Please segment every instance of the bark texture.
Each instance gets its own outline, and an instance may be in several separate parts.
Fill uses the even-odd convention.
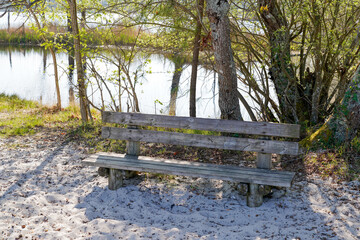
[[[192,68],[191,78],[190,83],[190,116],[192,117],[196,117],[196,93],[197,73],[197,69],[199,60],[200,46],[202,23],[204,4],[204,0],[199,0],[198,5],[198,15],[196,27],[195,31],[195,35],[193,51]]]
[[[81,48],[79,31],[77,17],[76,0],[67,0],[69,6],[71,22],[72,26],[71,27],[73,32],[74,38],[74,45],[77,75],[79,93],[80,105],[80,109],[81,117],[83,122],[87,122],[89,119],[88,110],[88,106],[86,92],[85,77],[84,75],[83,64],[81,53]]]
[[[298,123],[298,117],[296,112],[297,108],[297,95],[298,97],[296,80],[294,71],[291,65],[290,56],[290,33],[287,31],[288,25],[286,18],[281,13],[276,0],[259,0],[258,3],[262,20],[266,27],[269,37],[269,41],[271,53],[271,66],[269,70],[270,75],[275,87],[279,102],[279,106],[282,114],[279,118],[281,122],[294,123]]]
[[[75,104],[75,95],[73,85],[73,79],[75,62],[74,59],[75,59],[74,52],[74,46],[73,42],[69,41],[67,44],[68,54],[68,78],[70,87],[69,88],[69,101],[70,105],[74,106]],[[69,15],[67,18],[67,31],[70,33],[72,33],[71,20]]]
[[[171,87],[170,102],[169,111],[169,115],[174,116],[176,115],[176,102],[178,94],[179,84],[181,75],[182,75],[184,63],[185,63],[185,59],[180,56],[175,56],[173,59],[175,66]]]
[[[240,105],[237,96],[237,79],[235,65],[231,46],[230,31],[229,19],[227,15],[230,7],[228,0],[207,0],[207,13],[210,23],[212,39],[212,44],[214,49],[216,69],[218,74],[219,88],[219,106],[221,113],[221,119],[243,120],[240,110]]]

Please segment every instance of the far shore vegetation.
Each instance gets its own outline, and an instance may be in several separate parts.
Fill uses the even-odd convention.
[[[87,44],[97,46],[95,45],[100,45],[105,42],[110,43],[116,45],[130,45],[135,43],[136,37],[136,33],[131,29],[123,29],[119,27],[111,30],[113,34],[106,34],[104,29],[90,31],[86,33]],[[21,45],[36,46],[40,46],[45,42],[42,36],[41,36],[31,29],[26,27],[18,27],[20,28],[0,29],[0,45],[12,45],[16,46]],[[65,28],[54,25],[51,25],[51,29],[54,34],[45,37],[47,42],[56,42],[64,44],[71,43],[73,41],[69,36]],[[109,38],[104,40],[104,36],[109,36]]]

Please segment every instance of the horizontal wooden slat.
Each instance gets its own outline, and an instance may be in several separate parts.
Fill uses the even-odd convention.
[[[299,147],[297,142],[292,142],[268,140],[229,137],[192,134],[177,133],[171,132],[152,131],[137,129],[128,129],[109,127],[102,127],[102,138],[118,139],[132,141],[137,141],[159,143],[190,146],[211,148],[215,148],[231,150],[248,151],[264,153],[269,153],[286,154],[297,155],[299,152]]]
[[[202,130],[235,133],[256,135],[273,136],[295,138],[299,138],[300,134],[300,126],[293,124],[285,124],[262,122],[255,122],[243,121],[227,120],[215,119],[201,118],[183,117],[135,113],[113,112],[103,112],[102,117],[103,122],[112,123],[148,126],[171,128]]]
[[[177,175],[182,175],[194,177],[200,177],[234,181],[239,182],[260,184],[284,187],[290,187],[295,173],[288,172],[250,168],[243,168],[235,166],[228,166],[202,163],[165,159],[157,159],[149,157],[140,156],[136,158],[122,154],[104,153],[93,155],[88,158],[83,160],[82,163],[86,165],[135,171],[150,172]]]

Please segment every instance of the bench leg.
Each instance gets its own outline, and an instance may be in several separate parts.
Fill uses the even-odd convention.
[[[116,190],[121,187],[123,186],[123,171],[118,169],[111,169],[110,167],[109,172],[108,182],[109,186],[108,186],[110,190]]]
[[[252,184],[250,183],[248,188],[247,201],[247,206],[250,207],[258,207],[262,205],[263,201],[263,196],[260,192],[259,189],[259,185],[257,184]]]

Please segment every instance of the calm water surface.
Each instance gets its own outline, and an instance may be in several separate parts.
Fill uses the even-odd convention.
[[[1,71],[0,84],[0,92],[8,94],[15,94],[25,99],[38,101],[45,105],[56,105],[56,98],[52,59],[50,54],[41,48],[22,48],[0,47],[0,67]],[[173,62],[161,55],[155,54],[150,56],[150,63],[146,65],[146,72],[136,87],[141,112],[148,113],[162,113],[166,114],[168,112],[170,97],[170,91],[174,68]],[[197,117],[213,117],[217,118],[220,114],[217,105],[218,100],[217,95],[217,84],[214,80],[214,75],[211,71],[207,71],[200,67],[197,86]],[[62,102],[62,106],[65,107],[69,105],[70,90],[74,85],[74,80],[69,79],[68,74],[68,56],[64,53],[58,53],[57,60],[59,65],[60,87]],[[184,70],[180,80],[178,94],[176,114],[180,116],[189,116],[189,90],[191,70],[191,66],[187,66]],[[100,106],[100,93],[93,87],[89,86],[88,91],[90,98],[96,105]],[[97,65],[98,71],[103,72],[104,76],[113,69],[111,66],[102,63]],[[136,69],[139,65],[143,63],[144,59],[137,59],[132,65],[131,69]],[[106,102],[110,103],[110,97],[106,94],[104,95]],[[114,86],[112,89],[114,96],[118,92]],[[126,95],[123,100],[123,106],[126,106]]]

